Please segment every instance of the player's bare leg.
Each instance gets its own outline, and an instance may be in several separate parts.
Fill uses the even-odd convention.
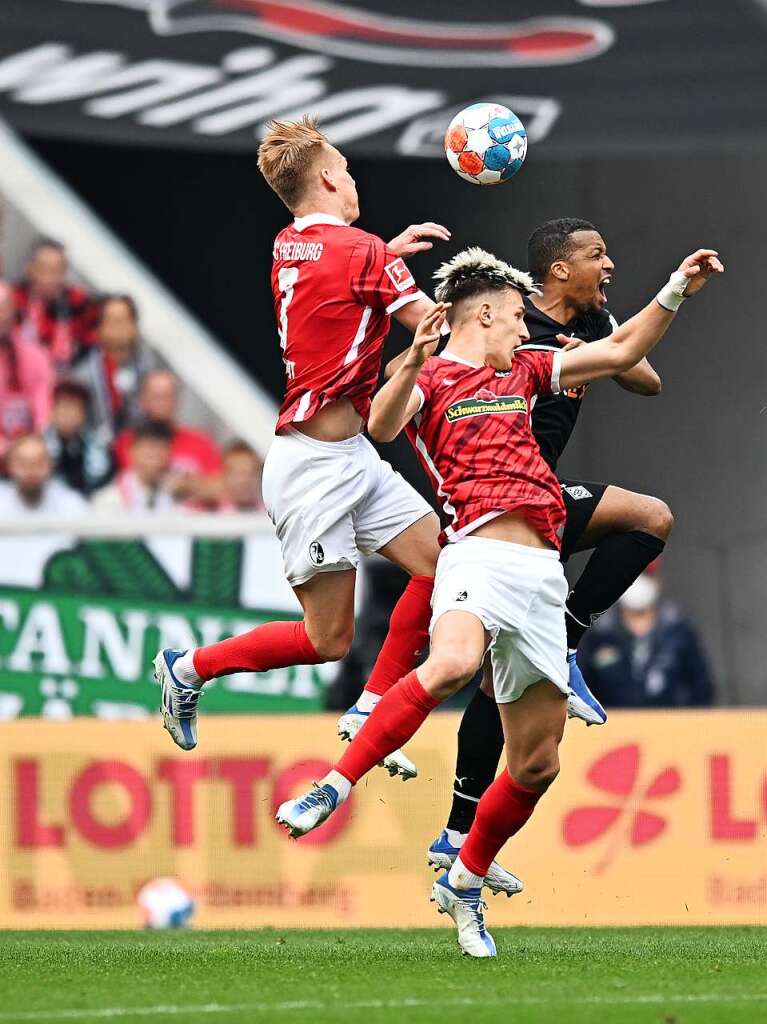
[[[438,620],[432,634],[431,651],[425,663],[409,673],[385,694],[338,763],[310,792],[294,800],[285,801],[278,809],[277,820],[295,837],[303,835],[320,825],[347,799],[353,786],[374,766],[412,737],[432,710],[467,683],[479,668],[490,637],[477,617],[469,612],[447,611]]]
[[[493,689],[491,658],[488,654],[484,659],[482,682],[471,703],[475,708],[473,715],[465,714],[458,733],[460,770],[456,769],[453,793],[453,805],[447,825],[427,850],[427,862],[436,872],[448,871],[457,858],[473,822],[480,797],[495,778],[504,743],[503,731]],[[524,884],[520,878],[493,861],[485,878],[485,887],[495,894],[504,893],[509,897],[524,892]],[[463,733],[466,722],[471,733],[467,738]],[[477,787],[478,779],[482,789]]]
[[[304,584],[293,588],[304,611],[304,621],[269,622],[241,635],[189,651],[162,650],[154,658],[154,674],[162,692],[161,708],[165,727],[177,745],[186,750],[193,749],[197,742],[197,708],[204,684],[210,679],[242,671],[261,672],[276,668],[338,660],[348,652],[354,633],[354,596],[356,572],[351,569],[318,574]]]
[[[433,884],[432,897],[441,913],[447,912],[457,924],[459,944],[464,953],[476,957],[496,956],[495,943],[485,929],[481,890],[490,865],[506,841],[524,826],[532,814],[539,799],[557,777],[559,770],[558,748],[563,734],[567,715],[565,696],[559,688],[544,679],[526,689],[518,700],[498,706],[505,736],[506,766],[480,800],[474,822],[458,857],[449,871]]]
[[[392,612],[389,631],[367,684],[354,706],[342,715],[338,723],[338,732],[343,739],[352,740],[384,694],[401,678],[412,670],[418,657],[428,647],[428,628],[431,611],[430,605],[434,574],[439,550],[438,542],[439,524],[436,516],[432,513],[414,523],[380,549],[379,553],[410,574],[411,580]],[[400,751],[396,751],[384,759],[383,765],[392,776],[399,775],[404,781],[417,775],[415,765]]]

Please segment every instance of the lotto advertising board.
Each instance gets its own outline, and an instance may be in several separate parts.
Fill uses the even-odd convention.
[[[276,806],[323,774],[340,749],[331,716],[206,716],[201,720],[199,750],[187,755],[173,747],[157,721],[119,723],[80,719],[64,722],[21,720],[0,725],[0,928],[104,928],[140,926],[135,894],[148,879],[173,875],[193,894],[198,906],[194,924],[207,927],[431,926],[440,922],[428,900],[431,877],[426,865],[426,848],[444,822],[452,781],[457,715],[436,713],[408,749],[420,768],[419,779],[403,784],[375,769],[331,821],[300,841],[290,841],[272,819]],[[490,923],[501,925],[765,924],[767,913],[767,710],[612,714],[608,727],[592,730],[571,722],[562,751],[563,772],[526,830],[504,848],[501,860],[524,879],[526,890],[516,898],[491,900]]]

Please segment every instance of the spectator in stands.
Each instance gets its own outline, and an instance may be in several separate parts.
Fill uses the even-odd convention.
[[[695,629],[672,603],[661,599],[661,585],[657,572],[647,570],[628,590],[617,605],[602,617],[588,632],[579,650],[579,661],[588,683],[600,701],[609,707],[627,707],[636,708],[706,706],[713,703],[714,693],[709,666]]]
[[[12,442],[8,450],[7,461],[9,480],[0,482],[0,516],[25,516],[34,515],[62,517],[74,517],[84,514],[88,507],[82,496],[58,480],[51,478],[53,467],[45,440],[38,434],[29,434]]]
[[[86,388],[76,381],[63,380],[54,388],[53,407],[50,425],[43,433],[54,467],[55,475],[73,489],[87,496],[95,490],[104,486],[114,474],[114,461],[110,448],[94,429],[89,427],[89,407],[90,397]]]
[[[48,357],[41,347],[25,338],[15,323],[16,315],[13,288],[7,283],[0,280],[0,458],[9,442],[21,435],[44,428],[50,418],[54,374]]]
[[[97,308],[84,290],[67,284],[68,264],[65,248],[61,243],[49,238],[40,238],[32,245],[24,279],[16,286],[16,301],[18,320],[24,336],[29,340],[40,344],[48,353],[56,370],[69,368],[93,343]]]
[[[169,370],[157,369],[148,373],[143,380],[138,402],[140,412],[147,422],[165,424],[172,432],[171,469],[176,478],[175,489],[177,496],[199,503],[217,503],[221,493],[222,458],[217,445],[204,431],[178,424],[179,386],[177,377]],[[127,427],[117,438],[115,449],[118,466],[123,469],[129,466],[134,431]]]
[[[242,441],[234,441],[225,449],[223,457],[222,494],[218,504],[218,510],[226,512],[244,512],[255,513],[264,511],[261,489],[261,481],[263,464],[252,448]]]
[[[155,422],[146,422],[135,429],[131,449],[131,468],[122,470],[114,482],[93,494],[92,507],[97,512],[121,513],[136,512],[168,512],[178,508],[175,496],[170,486],[170,475],[172,432],[167,425]]]
[[[100,306],[97,325],[97,344],[76,369],[76,378],[87,387],[91,396],[91,423],[104,440],[112,441],[122,429],[138,420],[138,396],[144,378],[151,368],[151,361],[139,337],[137,308],[131,296],[114,294],[104,298]]]

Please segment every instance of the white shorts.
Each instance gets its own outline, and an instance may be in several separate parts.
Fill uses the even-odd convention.
[[[530,685],[542,679],[550,680],[567,695],[569,689],[565,621],[565,604],[568,588],[558,551],[520,545],[500,540],[469,536],[447,545],[439,556],[432,602],[431,632],[444,612],[453,610],[473,613],[492,636],[490,646],[496,702],[507,703],[517,700]]]
[[[358,568],[360,555],[376,552],[418,520],[433,512],[431,506],[387,463],[380,458],[372,444],[362,435],[341,442],[324,442],[313,439],[295,430],[289,430],[276,437],[267,455],[263,471],[262,490],[267,513],[274,524],[281,544],[286,577],[291,586],[301,585],[319,573]]]

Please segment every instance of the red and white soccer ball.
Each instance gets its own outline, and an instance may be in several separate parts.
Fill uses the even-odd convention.
[[[455,116],[448,127],[445,136],[445,151],[451,167],[464,179],[478,185],[493,185],[509,180],[521,167],[527,153],[527,133],[521,121],[510,109],[500,104],[484,102],[470,105]]]

